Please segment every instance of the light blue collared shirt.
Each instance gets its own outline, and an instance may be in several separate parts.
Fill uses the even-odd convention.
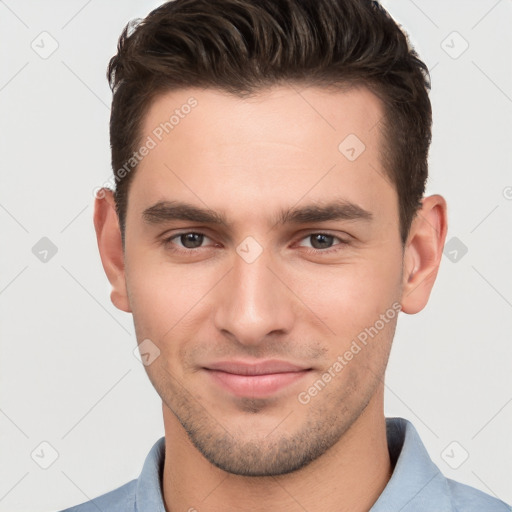
[[[391,460],[396,462],[392,476],[387,485],[369,512],[511,512],[512,508],[503,502],[478,490],[445,477],[430,458],[414,426],[407,420],[400,418],[386,418],[388,446]],[[165,438],[161,437],[154,445],[147,456],[139,478],[99,497],[75,507],[69,508],[61,512],[165,512],[161,484],[165,454]]]

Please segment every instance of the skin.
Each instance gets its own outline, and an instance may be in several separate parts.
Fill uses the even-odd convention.
[[[306,405],[297,399],[327,372],[357,337],[397,303],[410,315],[425,307],[438,271],[447,228],[445,201],[439,194],[424,198],[404,248],[400,240],[397,193],[386,177],[380,157],[382,105],[366,88],[339,92],[279,85],[245,100],[212,89],[191,89],[169,92],[155,99],[143,122],[143,140],[193,95],[199,104],[140,162],[129,191],[124,252],[111,191],[96,200],[94,220],[102,263],[112,287],[111,299],[117,308],[132,313],[138,342],[149,338],[161,352],[145,370],[162,400],[166,445],[162,490],[167,511],[350,511],[369,511],[388,482],[392,470],[387,449],[383,404],[385,371],[398,315],[388,322]],[[219,386],[206,367],[213,362],[230,359],[249,361],[279,359],[307,368],[296,380],[267,397],[239,396]],[[368,211],[372,217],[283,224],[276,223],[280,210],[342,199]],[[228,226],[185,220],[147,223],[142,212],[160,201],[181,201],[224,214]],[[348,134],[356,134],[367,148],[352,162],[337,148]],[[249,263],[236,250],[249,235],[263,248],[258,258]],[[207,235],[194,244],[174,235],[188,232]],[[315,233],[331,235],[319,247]]]

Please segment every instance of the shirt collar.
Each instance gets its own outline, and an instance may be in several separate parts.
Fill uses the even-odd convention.
[[[387,485],[370,512],[431,512],[435,506],[436,512],[452,512],[451,502],[446,479],[430,458],[416,430],[410,421],[400,418],[386,418],[386,428],[389,453],[392,461],[395,465],[392,476]],[[137,483],[135,505],[136,512],[165,512],[162,490],[162,479],[165,455],[165,437],[162,437],[154,444],[145,460],[143,468]]]
[[[135,512],[166,512],[162,492],[162,478],[164,466],[165,454],[165,437],[162,437],[154,444],[146,458],[140,475],[137,482],[135,498]]]
[[[450,512],[452,509],[447,480],[430,458],[415,428],[410,421],[401,418],[386,418],[386,424],[388,447],[392,462],[396,462],[391,479],[369,512],[387,512],[391,511],[410,512],[430,512],[434,509],[438,512]]]

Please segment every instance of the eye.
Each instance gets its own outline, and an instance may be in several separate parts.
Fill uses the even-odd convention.
[[[337,246],[342,246],[348,244],[348,242],[336,236],[325,233],[312,233],[301,240],[310,241],[310,245],[305,246],[306,247],[312,248],[312,252],[333,252],[338,250],[342,247]],[[337,240],[339,243],[332,245]],[[298,244],[303,247],[304,245]]]
[[[202,245],[205,240],[210,240],[207,236],[202,233],[196,232],[184,232],[173,235],[172,237],[166,238],[163,242],[165,245],[176,251],[191,252],[192,250],[202,248]]]

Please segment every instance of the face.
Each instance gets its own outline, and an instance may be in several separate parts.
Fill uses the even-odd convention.
[[[180,90],[163,95],[153,103],[144,121],[142,142],[152,147],[139,163],[129,192],[126,222],[125,276],[128,309],[132,311],[138,341],[147,340],[161,352],[146,368],[150,379],[163,401],[166,420],[182,427],[195,446],[210,462],[229,472],[245,475],[276,475],[296,470],[321,456],[341,439],[380,390],[395,327],[402,291],[402,261],[397,194],[382,168],[379,121],[383,113],[379,100],[366,89],[332,92],[310,87],[301,91],[286,86],[272,88],[246,100],[211,90]]]

